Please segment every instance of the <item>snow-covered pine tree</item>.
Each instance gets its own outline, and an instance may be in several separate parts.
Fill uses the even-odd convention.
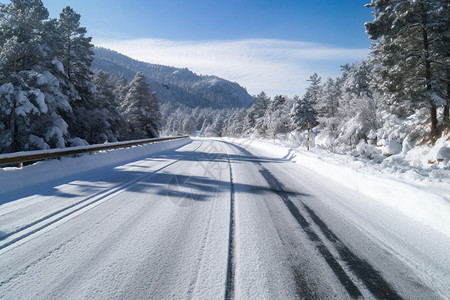
[[[65,81],[65,76],[59,61],[55,58],[55,53],[51,41],[56,40],[55,20],[48,20],[48,12],[40,0],[25,1],[12,0],[10,4],[0,4],[0,26],[1,30],[0,41],[0,92],[1,133],[2,147],[1,152],[8,152],[55,147],[64,147],[69,136],[64,114],[71,111],[67,96],[73,89]]]
[[[437,107],[443,104],[437,95],[439,90],[438,77],[439,63],[445,55],[438,42],[441,36],[434,20],[438,11],[436,7],[442,6],[445,1],[437,0],[432,1],[426,0],[405,1],[401,0],[373,0],[365,6],[373,8],[374,20],[365,24],[367,32],[370,38],[375,40],[373,52],[382,65],[380,72],[383,82],[378,83],[381,89],[394,95],[393,103],[395,107],[394,111],[401,116],[407,116],[424,107],[428,107],[430,112],[431,128],[430,135],[435,136],[438,132]]]
[[[450,1],[444,1],[441,0],[433,2],[433,17],[432,19],[436,33],[437,38],[434,42],[439,52],[443,54],[439,59],[439,70],[438,81],[440,85],[440,96],[445,99],[444,101],[443,122],[445,125],[450,126]]]
[[[373,97],[374,93],[371,85],[373,64],[369,59],[364,61],[342,66],[341,95],[338,110],[339,125],[340,129],[339,138],[339,142],[352,148],[356,146],[361,140],[368,142],[369,136],[375,139],[375,131],[380,128],[380,107],[378,97]]]
[[[231,125],[232,127],[230,130],[231,136],[236,136],[234,137],[242,136],[244,132],[245,121],[246,111],[245,109],[238,109],[233,115],[231,119],[232,121]]]
[[[199,114],[197,122],[200,126],[201,123],[201,133],[202,135],[206,132],[208,128],[214,121],[214,112],[212,108],[202,108]],[[190,111],[188,110],[183,110],[188,112]]]
[[[160,133],[162,121],[162,118],[160,106],[160,102],[158,99],[156,92],[152,92],[151,94],[150,103],[150,110],[152,111],[152,115],[149,123],[152,134],[154,137],[158,137]]]
[[[270,136],[274,134],[287,133],[292,130],[292,124],[290,116],[290,112],[292,109],[293,104],[293,100],[289,99],[285,96],[280,95],[276,95],[270,103],[269,105],[269,109],[266,110],[266,114],[264,118],[266,123],[269,130],[270,131],[266,134]]]
[[[45,32],[43,30],[43,23],[47,20],[49,15],[47,10],[40,0],[12,0],[10,4],[0,4],[0,37],[2,68],[2,72],[19,72],[23,70],[32,70],[44,57],[42,46],[40,43]]]
[[[247,115],[245,119],[245,130],[248,130],[250,132],[254,132],[259,134],[263,134],[266,130],[266,124],[264,124],[264,116],[268,107],[270,103],[270,98],[263,92],[259,93],[255,98],[254,104],[248,109]]]
[[[196,124],[195,120],[192,116],[188,116],[190,117],[185,118],[183,122],[183,132],[189,135],[192,135],[194,132],[196,128]]]
[[[207,129],[205,133],[208,136],[214,136],[221,137],[224,127],[224,115],[222,110],[217,110],[214,116],[213,121]]]
[[[40,31],[42,28],[42,22],[48,18],[48,13],[39,0],[31,4],[31,8],[36,7],[31,12],[27,10],[25,1],[13,1],[9,4],[0,4],[0,105],[1,124],[0,127],[0,138],[1,144],[0,152],[12,152],[24,149],[28,141],[28,138],[31,133],[30,122],[29,118],[33,114],[39,114],[41,110],[45,111],[45,107],[40,107],[37,102],[33,103],[27,98],[29,88],[23,77],[24,74],[19,73],[25,70],[31,70],[43,59],[43,54],[40,48],[38,40],[31,30],[26,27],[35,28]],[[41,100],[42,96],[38,99]]]
[[[93,103],[95,106],[91,113],[95,115],[96,124],[93,124],[95,129],[91,129],[92,135],[90,138],[93,143],[102,143],[106,141],[116,141],[126,134],[122,130],[123,119],[119,111],[119,106],[120,104],[119,97],[115,92],[117,80],[109,73],[99,70],[94,70],[93,79],[96,89],[93,95],[94,99]]]
[[[294,96],[294,102],[292,110],[290,114],[292,125],[293,123],[294,130],[301,131],[306,130],[309,121],[310,129],[313,124],[316,125],[315,121],[316,117],[316,114],[311,102],[307,101],[305,97]]]
[[[161,122],[161,135],[166,136],[174,135],[176,134],[176,130],[174,128],[174,121],[176,118],[174,117],[174,113],[176,109],[176,106],[171,102],[166,102],[161,105],[161,115],[163,116]]]
[[[297,130],[301,130],[307,128],[307,122],[310,121],[310,127],[312,128],[318,125],[317,118],[317,113],[315,109],[317,102],[321,92],[321,77],[317,73],[313,73],[308,80],[310,83],[306,90],[305,95],[301,98],[296,98],[293,109],[291,112],[291,116],[292,122]]]
[[[323,85],[322,90],[319,96],[315,105],[315,110],[317,113],[317,119],[321,130],[326,129],[332,133],[337,136],[337,131],[339,127],[340,120],[338,114],[339,104],[341,93],[340,87],[341,79],[339,78],[336,79],[328,78],[326,82]]]
[[[125,101],[126,96],[128,92],[129,84],[128,80],[122,75],[116,82],[115,85],[114,93],[118,99],[118,102],[119,104]]]
[[[371,74],[373,67],[373,63],[369,60],[365,60],[356,63],[346,64],[341,67],[343,83],[343,92],[353,95],[356,97],[368,96],[371,97],[373,92],[371,85]]]
[[[108,112],[103,108],[101,103],[95,103],[96,98],[95,94],[95,86],[92,81],[92,72],[90,68],[93,60],[93,47],[90,37],[86,37],[86,28],[80,26],[80,20],[81,16],[74,11],[71,7],[68,6],[63,9],[57,22],[57,28],[59,35],[59,40],[60,46],[57,54],[69,81],[75,87],[77,94],[70,98],[73,114],[68,117],[69,128],[72,134],[86,140],[90,143],[95,143],[104,142],[108,140],[115,140],[115,136],[107,128],[111,126],[108,122]]]
[[[144,75],[139,71],[129,85],[128,90],[125,100],[121,104],[121,112],[126,121],[129,132],[128,137],[135,139],[157,137],[159,134],[161,118],[159,105],[155,94],[150,92],[149,86]]]
[[[81,16],[74,11],[71,7],[67,6],[62,11],[58,20],[58,30],[62,44],[62,46],[58,53],[58,58],[62,63],[65,71],[69,79],[74,85],[83,100],[87,100],[92,90],[92,72],[90,70],[94,55],[93,50],[93,46],[91,43],[91,37],[84,36],[87,32],[86,28],[80,26],[80,20]]]
[[[231,137],[232,136],[239,136],[243,131],[243,127],[246,114],[244,109],[230,109],[226,110],[226,117],[224,122],[225,124],[223,132],[223,135]]]

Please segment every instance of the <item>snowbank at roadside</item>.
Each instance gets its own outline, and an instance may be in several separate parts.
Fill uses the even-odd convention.
[[[436,143],[436,149],[420,149],[423,147],[417,147],[411,153],[395,155],[385,158],[380,162],[360,158],[350,155],[343,155],[335,154],[320,148],[314,148],[309,152],[304,149],[288,147],[277,143],[255,139],[229,139],[245,147],[254,147],[270,153],[274,157],[288,159],[308,169],[365,195],[390,207],[407,216],[450,236],[450,165],[447,160],[433,165],[422,164],[424,152],[431,153],[438,148],[443,149],[442,145],[450,146],[449,141],[440,141],[441,144]],[[415,165],[410,163],[408,159],[412,161],[417,160]]]
[[[37,184],[57,179],[98,168],[129,161],[167,150],[179,147],[191,142],[191,138],[180,139],[160,142],[129,148],[105,151],[98,152],[91,154],[85,154],[78,157],[65,157],[38,162],[20,169],[14,167],[10,168],[0,168],[0,194]]]
[[[312,143],[311,152],[335,158],[339,161],[345,161],[345,165],[350,165],[357,169],[362,164],[365,169],[369,168],[376,173],[395,174],[396,177],[409,182],[424,183],[446,182],[450,184],[450,131],[440,137],[432,146],[426,144],[422,145],[417,145],[417,138],[409,137],[403,137],[400,144],[395,138],[378,141],[377,145],[369,144],[362,142],[351,150],[345,151],[341,149],[338,151],[333,151],[332,138],[327,139],[326,133],[319,134]],[[304,136],[299,137],[297,133],[292,133],[286,136],[282,136],[275,142],[282,145],[293,148],[306,149],[305,145]]]

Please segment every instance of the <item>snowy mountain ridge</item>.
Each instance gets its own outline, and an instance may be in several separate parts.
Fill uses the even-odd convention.
[[[94,48],[95,57],[92,65],[92,69],[99,69],[119,76],[123,75],[130,81],[137,72],[142,72],[147,78],[151,89],[156,93],[159,100],[164,103],[171,102],[178,102],[190,107],[232,108],[237,107],[241,108],[250,106],[253,102],[253,97],[248,94],[246,90],[237,83],[233,82],[214,76],[205,76],[196,74],[186,68],[181,69],[173,67],[141,62],[133,59],[114,51],[103,48],[98,47]]]

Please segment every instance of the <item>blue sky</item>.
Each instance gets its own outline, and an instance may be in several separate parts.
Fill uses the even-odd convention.
[[[217,75],[242,84],[252,95],[264,90],[270,95],[285,94],[290,96],[302,94],[307,84],[306,80],[313,72],[317,72],[324,78],[338,76],[341,64],[359,60],[365,57],[369,51],[370,41],[364,31],[364,22],[371,21],[372,17],[369,9],[363,6],[370,0],[183,0],[171,0],[147,1],[129,0],[125,1],[111,0],[43,0],[44,5],[48,8],[51,17],[57,17],[64,6],[69,5],[82,16],[82,25],[87,27],[88,35],[93,37],[94,44],[112,49],[142,61],[180,67],[187,67],[196,73]]]

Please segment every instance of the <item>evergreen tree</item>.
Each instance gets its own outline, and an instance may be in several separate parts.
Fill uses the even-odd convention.
[[[128,93],[129,83],[127,79],[122,75],[116,82],[115,84],[114,93],[116,96],[119,104],[124,102],[127,94]]]
[[[254,103],[248,111],[246,118],[246,128],[251,131],[256,132],[263,134],[266,130],[264,122],[264,116],[268,107],[270,102],[270,98],[262,91],[255,99]]]
[[[431,129],[431,135],[436,135],[438,131],[437,106],[444,104],[435,96],[439,90],[438,68],[445,56],[445,51],[439,46],[442,35],[439,34],[439,27],[434,20],[449,17],[441,14],[444,1],[436,0],[432,1],[426,0],[407,1],[397,0],[373,0],[366,6],[373,8],[374,21],[365,24],[369,37],[377,41],[374,45],[374,54],[383,66],[380,71],[383,82],[378,84],[382,90],[394,94],[395,113],[405,117],[422,107],[428,107],[430,111]]]
[[[309,121],[310,127],[317,125],[315,121],[316,119],[316,114],[314,108],[310,102],[304,97],[300,98],[299,96],[294,96],[294,104],[290,115],[295,130],[301,131],[307,128]]]
[[[24,70],[31,70],[43,60],[45,56],[42,45],[43,37],[45,34],[44,27],[44,23],[48,18],[48,12],[41,0],[12,0],[10,4],[0,4],[0,57],[2,62],[1,67],[2,72],[9,73],[15,73]]]
[[[60,45],[58,48],[57,57],[61,61],[63,69],[69,82],[74,86],[76,93],[69,96],[70,102],[74,112],[66,117],[68,121],[71,133],[86,140],[90,143],[94,143],[103,142],[107,140],[115,140],[111,133],[106,133],[109,126],[105,110],[100,108],[95,102],[96,96],[94,95],[95,87],[92,81],[92,72],[90,69],[93,58],[93,54],[91,41],[91,37],[85,37],[86,32],[86,28],[80,26],[80,15],[76,13],[73,9],[68,6],[63,9],[57,22],[58,38],[56,42]]]
[[[371,85],[373,64],[372,60],[366,60],[358,63],[348,64],[342,66],[341,87],[341,95],[339,101],[339,105],[337,113],[338,117],[339,137],[339,142],[352,147],[356,146],[362,140],[368,142],[370,136],[380,128],[380,114],[379,95],[375,96]]]
[[[293,122],[297,128],[301,129],[306,124],[305,120],[310,122],[310,127],[312,128],[318,125],[317,116],[317,112],[315,108],[321,92],[322,86],[321,81],[321,77],[317,73],[313,73],[308,80],[310,83],[306,90],[306,91],[300,102],[296,100],[295,108],[292,116]],[[302,115],[302,110],[304,110],[307,115]],[[301,109],[302,103],[304,103],[302,108]]]
[[[290,112],[292,108],[292,101],[285,96],[277,95],[270,104],[269,108],[266,112],[265,121],[270,132],[268,132],[269,135],[281,133],[287,133],[292,129],[290,116]]]
[[[224,119],[223,112],[219,110],[217,110],[214,118],[213,121],[209,127],[207,131],[207,135],[220,137],[222,136],[222,132],[224,128]]]
[[[183,133],[190,135],[192,135],[195,131],[196,127],[196,123],[193,117],[192,116],[188,116],[190,117],[185,118],[183,122]]]
[[[378,109],[378,100],[373,98],[372,78],[373,62],[369,60],[365,60],[359,63],[347,64],[341,67],[343,74],[341,78],[341,95],[338,110],[338,115],[342,123],[352,118],[356,115],[360,114],[365,116],[361,122],[370,124],[371,129],[377,129],[379,126],[377,117]]]
[[[228,115],[225,133],[226,136],[240,136],[243,134],[244,128],[244,122],[246,114],[246,111],[243,109],[236,109],[228,112],[229,116]]]
[[[94,98],[93,104],[96,106],[91,110],[95,117],[90,121],[97,121],[91,125],[91,136],[90,138],[92,143],[103,143],[105,140],[110,141],[116,141],[126,134],[122,129],[123,120],[119,110],[119,104],[120,106],[119,97],[115,93],[116,80],[110,74],[100,70],[95,70],[93,76],[93,83],[95,84],[96,90],[93,96]]]
[[[438,81],[440,84],[440,89],[441,91],[440,96],[445,99],[444,101],[443,123],[450,127],[450,1],[435,1],[433,8],[433,22],[438,38],[434,42],[439,51],[442,55],[439,61],[439,70]]]
[[[85,100],[87,100],[92,88],[92,73],[90,69],[93,59],[93,46],[91,43],[91,37],[85,37],[86,32],[86,28],[80,26],[80,20],[81,16],[68,6],[62,10],[58,23],[58,30],[61,36],[60,38],[62,43],[58,58],[62,62],[65,71],[69,79],[75,86],[81,97]]]
[[[155,94],[150,92],[148,84],[144,75],[139,72],[129,84],[128,91],[125,99],[121,104],[121,111],[127,123],[129,131],[129,137],[136,139],[141,138],[146,138],[157,137],[159,134],[161,118],[159,105]]]
[[[340,121],[338,116],[339,102],[341,94],[340,87],[340,79],[333,80],[332,78],[328,78],[324,84],[320,95],[317,100],[315,107],[317,114],[317,119],[319,123],[321,128],[326,128],[334,133],[338,130],[338,126]]]
[[[176,135],[177,133],[175,128],[174,127],[174,119],[175,121],[174,113],[176,110],[176,105],[171,102],[166,102],[161,105],[161,115],[163,116],[161,120],[161,135],[165,136]]]
[[[341,66],[342,76],[341,76],[343,84],[342,87],[342,91],[355,97],[361,97],[365,96],[372,97],[372,93],[371,82],[372,81],[371,74],[373,68],[373,64],[368,60],[364,60],[358,63],[348,64]]]
[[[0,4],[0,26],[1,30],[0,39],[0,90],[0,105],[2,129],[0,139],[4,142],[2,152],[9,152],[22,150],[41,149],[52,147],[64,147],[69,136],[67,123],[64,119],[64,114],[71,111],[66,92],[74,91],[64,80],[64,75],[60,70],[60,62],[54,58],[54,51],[50,42],[56,35],[54,20],[48,20],[48,12],[40,0],[27,1],[12,0],[10,4]]]

